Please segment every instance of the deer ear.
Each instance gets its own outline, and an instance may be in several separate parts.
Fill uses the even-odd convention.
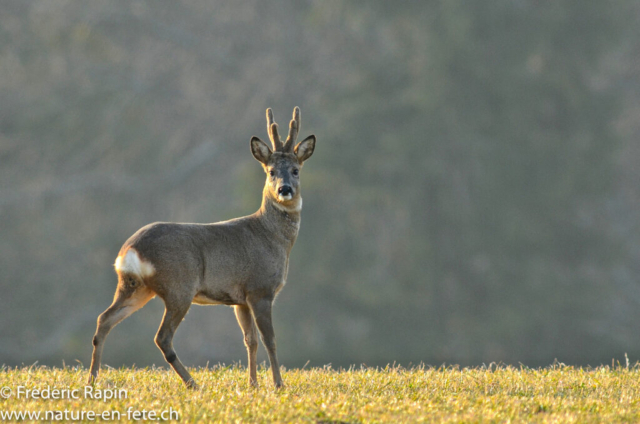
[[[255,159],[262,163],[262,164],[267,165],[270,157],[272,154],[271,150],[262,140],[255,136],[251,137],[251,151]]]
[[[302,162],[306,161],[313,153],[314,151],[316,139],[315,135],[311,135],[306,138],[295,146],[294,152],[299,161]]]

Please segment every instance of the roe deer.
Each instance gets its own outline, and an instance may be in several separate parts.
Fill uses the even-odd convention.
[[[111,329],[157,295],[165,302],[165,312],[155,340],[167,361],[189,388],[197,387],[190,374],[180,361],[173,347],[172,340],[177,328],[193,303],[204,305],[217,304],[233,305],[238,322],[243,332],[248,355],[249,384],[257,385],[257,326],[268,355],[275,387],[283,387],[276,352],[275,336],[272,324],[272,303],[286,282],[290,252],[298,235],[302,202],[299,177],[301,167],[314,151],[316,139],[313,134],[295,145],[300,126],[300,112],[298,106],[294,110],[286,142],[281,142],[271,109],[267,109],[267,127],[273,151],[258,137],[252,137],[250,143],[252,155],[263,165],[266,177],[260,209],[252,215],[213,224],[154,223],[141,228],[124,243],[115,262],[118,283],[113,302],[99,317],[93,343],[93,350],[89,381],[90,385],[97,379],[105,340]]]

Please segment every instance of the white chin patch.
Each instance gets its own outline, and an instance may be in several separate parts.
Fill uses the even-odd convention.
[[[281,201],[288,201],[292,199],[292,195],[291,194],[281,195],[279,193],[278,198]]]

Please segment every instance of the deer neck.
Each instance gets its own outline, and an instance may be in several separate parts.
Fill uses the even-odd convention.
[[[301,218],[302,197],[297,197],[298,201],[289,207],[281,204],[271,197],[266,186],[263,192],[262,204],[257,213],[258,216],[267,230],[271,232],[277,237],[290,244],[289,249],[292,247],[297,237]]]

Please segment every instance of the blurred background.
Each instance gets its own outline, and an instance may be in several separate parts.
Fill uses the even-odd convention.
[[[295,105],[302,107],[302,137],[312,133],[318,136],[316,151],[302,173],[304,204],[302,228],[292,255],[288,284],[278,298],[274,312],[280,359],[283,366],[413,363],[476,365],[492,362],[540,366],[559,361],[580,366],[640,359],[640,7],[639,1],[555,0],[436,1],[150,0],[95,1],[63,0],[3,0],[0,9],[0,365],[89,363],[97,316],[111,303],[117,280],[112,265],[122,243],[141,226],[154,221],[213,222],[253,213],[260,205],[264,174],[248,148],[252,134],[267,140],[264,111],[271,106],[280,125],[285,126]],[[247,361],[241,333],[231,308],[192,306],[173,343],[186,366]],[[166,364],[153,339],[164,309],[157,298],[112,331],[106,344],[104,362],[112,366]]]

